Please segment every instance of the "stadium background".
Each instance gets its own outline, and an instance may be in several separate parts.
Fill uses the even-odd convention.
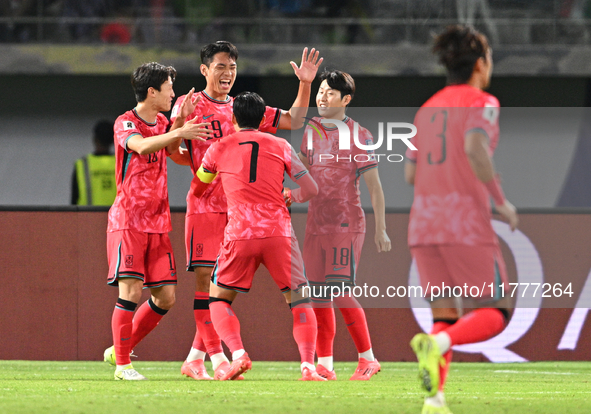
[[[429,33],[460,18],[459,1],[394,1],[344,2],[368,7],[371,12],[356,16],[347,6],[334,15],[293,14],[269,1],[254,17],[218,16],[214,22],[201,17],[175,16],[171,2],[155,1],[134,15],[117,16],[49,15],[40,0],[32,16],[12,16],[5,9],[0,17],[0,91],[0,140],[3,150],[0,154],[0,261],[4,270],[1,312],[12,317],[0,323],[0,359],[99,359],[110,342],[109,320],[117,291],[106,286],[105,212],[67,207],[71,171],[75,159],[91,151],[90,132],[97,118],[113,118],[134,106],[128,75],[135,66],[151,59],[176,66],[180,73],[174,88],[178,96],[192,87],[203,88],[196,50],[209,41],[224,39],[235,42],[241,52],[238,77],[231,94],[255,89],[273,106],[289,108],[297,90],[297,80],[290,71],[289,60],[299,61],[303,46],[317,47],[325,58],[324,66],[351,71],[357,82],[356,107],[417,107],[446,82],[428,50]],[[520,107],[528,123],[514,115],[509,123],[501,116],[501,141],[495,160],[503,176],[506,195],[525,214],[521,230],[537,248],[546,280],[577,280],[575,294],[580,294],[591,266],[588,250],[590,234],[591,178],[589,118],[585,109],[591,102],[591,50],[586,2],[542,1],[514,1],[476,2],[490,6],[489,13],[479,8],[472,21],[492,38],[496,71],[490,91],[507,107]],[[290,315],[264,270],[260,271],[255,291],[237,301],[247,345],[255,359],[290,360],[297,357],[290,330]],[[585,360],[591,356],[591,331],[584,309],[541,309],[534,322],[509,348],[528,360],[563,359]],[[406,284],[411,260],[405,245],[407,214],[413,191],[402,182],[402,165],[391,165],[381,171],[388,209],[389,234],[394,240],[394,252],[387,256],[375,254],[369,229],[359,273],[391,276],[392,285]],[[181,360],[187,351],[194,329],[191,310],[193,276],[183,271],[179,273],[178,303],[155,333],[137,348],[144,359]],[[420,329],[410,309],[367,309],[377,357],[384,360],[411,360],[408,339]],[[170,164],[169,190],[175,213],[172,236],[179,269],[183,268],[183,208],[190,172]],[[105,24],[121,18],[133,28],[129,45],[101,44],[100,33]],[[336,360],[354,360],[355,349],[340,323],[335,350]],[[481,353],[458,353],[458,360],[488,360]],[[572,347],[559,349],[568,326],[576,326],[568,343]],[[303,218],[295,215],[296,231],[303,240]],[[270,306],[260,307],[257,295],[268,296]],[[507,261],[513,264],[512,251],[504,244]],[[557,210],[556,206],[583,207],[576,210]],[[268,333],[257,339],[254,330]],[[297,2],[304,7],[316,2]],[[513,265],[513,280],[519,277]],[[364,192],[364,206],[370,205]]]

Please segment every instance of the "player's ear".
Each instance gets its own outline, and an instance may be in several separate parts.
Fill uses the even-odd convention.
[[[234,114],[232,114],[232,123],[234,127],[235,130],[238,131],[240,130],[240,128],[237,122],[236,118]]]
[[[208,66],[204,64],[201,64],[200,66],[200,70],[201,74],[205,77],[207,76],[208,68]]]
[[[263,122],[264,123],[266,119],[266,115],[263,115],[263,116],[260,123],[259,124],[259,129],[262,124],[263,126]]]
[[[350,94],[345,95],[342,99],[342,101],[345,105],[345,106],[349,105],[349,102],[350,104],[352,98]]]

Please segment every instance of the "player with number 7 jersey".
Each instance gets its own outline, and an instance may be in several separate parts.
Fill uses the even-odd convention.
[[[197,173],[198,184],[195,195],[199,197],[210,183],[221,179],[228,197],[228,224],[225,229],[223,245],[214,268],[210,293],[210,308],[212,321],[217,332],[232,352],[233,361],[231,369],[219,379],[235,379],[252,365],[244,350],[240,336],[239,324],[231,306],[238,292],[247,293],[250,289],[255,272],[260,264],[264,264],[289,304],[294,318],[293,333],[301,355],[302,380],[325,381],[315,373],[314,355],[317,332],[316,319],[308,298],[303,297],[301,287],[308,284],[302,272],[294,271],[293,260],[291,218],[284,199],[283,181],[285,172],[301,187],[291,191],[291,200],[303,203],[318,193],[318,187],[287,141],[257,130],[264,116],[264,101],[257,93],[245,92],[237,96],[233,121],[237,132],[210,146]]]

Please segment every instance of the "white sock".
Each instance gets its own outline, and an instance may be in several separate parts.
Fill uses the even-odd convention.
[[[199,359],[204,360],[205,360],[206,352],[197,349],[192,347],[188,355],[186,360],[187,362],[191,362]]]
[[[242,356],[246,353],[244,349],[240,349],[232,353],[232,360],[234,361],[241,357]]]
[[[229,362],[227,358],[224,354],[225,353],[221,352],[210,356],[211,362],[212,362],[212,366],[214,370],[218,368],[223,362]]]
[[[333,366],[333,356],[328,356],[330,357],[318,357],[318,363],[319,365],[323,365],[328,371],[332,371],[334,369]]]
[[[363,358],[369,361],[374,361],[375,359],[374,355],[373,354],[372,348],[370,348],[370,349],[364,352],[358,354],[359,358]]]
[[[451,340],[449,336],[446,332],[443,331],[438,333],[433,336],[435,340],[438,345],[441,354],[443,354],[449,350],[451,346]]]
[[[302,373],[304,368],[308,368],[312,372],[316,370],[314,365],[308,362],[305,362],[301,363],[301,371]]]
[[[446,406],[444,393],[442,391],[438,391],[436,395],[432,397],[427,397],[425,398],[425,402],[435,407],[441,407]]]

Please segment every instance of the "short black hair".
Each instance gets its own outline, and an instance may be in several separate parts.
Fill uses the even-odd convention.
[[[94,126],[93,131],[93,139],[100,145],[107,148],[114,144],[114,123],[107,120],[103,119],[98,121]]]
[[[137,102],[143,102],[147,97],[148,89],[152,87],[160,92],[161,85],[168,80],[169,76],[174,83],[177,71],[171,66],[167,66],[154,62],[149,63],[146,63],[135,69],[131,77],[131,81]]]
[[[266,110],[266,106],[265,102],[261,96],[254,92],[245,91],[236,96],[233,103],[233,113],[240,128],[251,128],[258,129],[262,120]]]
[[[210,63],[213,61],[214,57],[217,53],[228,53],[230,57],[236,62],[238,58],[238,51],[236,47],[231,43],[226,41],[217,41],[217,42],[209,44],[203,47],[200,54],[202,63],[209,67]]]
[[[345,72],[338,70],[325,70],[320,74],[319,78],[321,82],[326,80],[329,87],[336,90],[340,91],[341,95],[342,100],[346,95],[350,95],[352,100],[355,92],[355,83],[353,77],[349,74]]]
[[[445,66],[448,76],[448,83],[453,84],[457,84],[466,83],[472,75],[475,63],[479,58],[483,58],[487,59],[487,53],[489,49],[489,44],[486,36],[470,26],[460,25],[453,25],[447,27],[443,32],[435,37],[434,45],[432,49],[433,53],[437,55],[441,64]]]

